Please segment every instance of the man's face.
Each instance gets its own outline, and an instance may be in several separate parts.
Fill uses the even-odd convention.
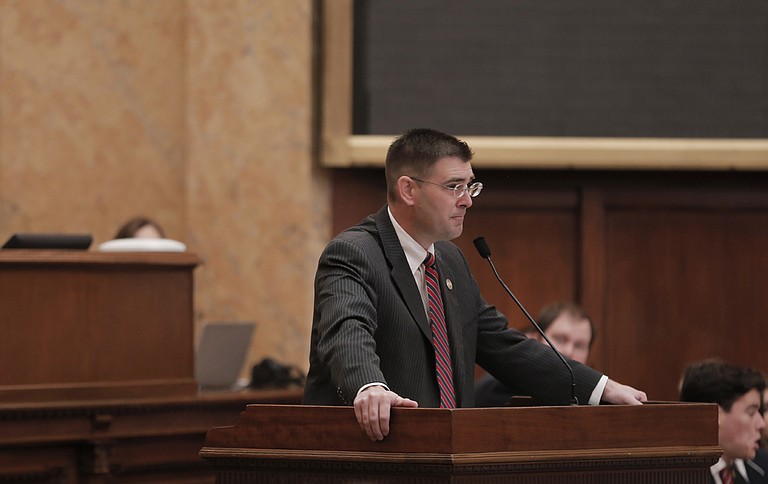
[[[719,444],[723,448],[725,458],[730,461],[737,458],[746,459],[754,459],[761,434],[761,430],[765,427],[766,423],[759,411],[761,402],[761,397],[758,390],[754,389],[739,397],[733,404],[729,412],[724,411],[720,406],[718,410],[719,422]]]
[[[768,409],[765,407],[768,406],[768,387],[763,394],[763,418],[766,424],[766,425],[761,431],[764,440],[768,443]]]
[[[429,183],[417,182],[418,187],[415,199],[416,234],[414,238],[426,247],[437,240],[451,240],[460,236],[463,230],[463,222],[466,211],[472,204],[472,200],[468,193],[458,198],[454,194],[452,190],[445,188],[461,184],[469,184],[475,178],[470,163],[455,157],[447,157],[439,160],[434,164],[430,172],[424,179]]]
[[[572,315],[567,313],[563,313],[556,318],[547,328],[545,333],[557,350],[565,356],[578,362],[582,363],[586,363],[589,353],[591,339],[592,335],[589,320],[585,319],[577,319]]]

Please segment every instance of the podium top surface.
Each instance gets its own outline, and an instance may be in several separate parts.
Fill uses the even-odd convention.
[[[621,449],[691,447],[718,447],[717,405],[710,404],[652,403],[640,406],[603,405],[599,406],[490,408],[476,409],[430,409],[392,408],[390,435],[380,442],[371,442],[358,425],[352,407],[334,407],[291,405],[249,405],[235,426],[210,429],[205,444],[206,448],[247,448],[293,450],[315,450],[356,452],[461,453],[554,451],[575,451],[593,449]]]
[[[33,249],[9,249],[0,251],[0,265],[46,265],[50,266],[75,264],[82,265],[113,265],[130,264],[168,266],[193,267],[198,265],[199,260],[196,254],[189,252],[108,252],[65,250]]]

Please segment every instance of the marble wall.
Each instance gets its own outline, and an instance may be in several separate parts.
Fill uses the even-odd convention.
[[[184,241],[202,260],[196,274],[196,323],[229,320],[258,321],[249,364],[267,355],[306,368],[312,300],[312,279],[318,255],[331,235],[329,181],[312,156],[312,0],[0,0],[0,239],[21,231],[92,232],[95,246],[111,238],[120,224],[137,213],[158,219],[170,238]]]

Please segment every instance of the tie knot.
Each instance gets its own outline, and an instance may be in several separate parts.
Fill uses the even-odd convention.
[[[428,268],[433,266],[435,262],[435,256],[431,253],[428,252],[426,257],[423,263]]]

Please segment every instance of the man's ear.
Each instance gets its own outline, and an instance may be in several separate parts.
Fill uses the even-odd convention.
[[[403,203],[409,206],[416,204],[415,195],[416,183],[413,179],[407,176],[403,175],[398,179],[397,184],[397,189],[401,199]]]

